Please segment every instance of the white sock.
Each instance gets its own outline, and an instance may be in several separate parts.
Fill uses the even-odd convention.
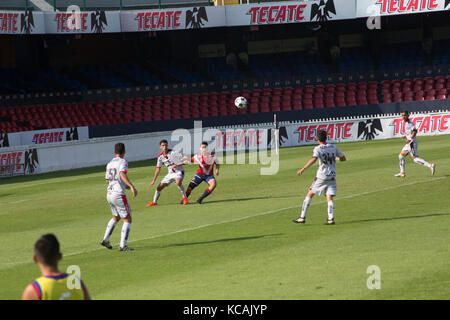
[[[128,239],[129,232],[131,227],[131,223],[125,222],[124,222],[121,233],[121,237],[120,246],[121,248],[125,247]]]
[[[333,201],[329,201],[328,204],[328,220],[332,220],[334,217],[334,203]]]
[[[305,198],[303,202],[302,209],[300,217],[303,219],[305,219],[307,211],[310,205],[311,199],[312,198],[306,197]]]
[[[154,195],[153,202],[155,202],[156,203],[160,195],[160,192],[157,190],[156,190]]]
[[[399,159],[400,173],[404,173],[405,171],[405,159],[403,155],[399,154]]]
[[[179,187],[177,184],[177,186],[181,193],[183,198],[186,198],[185,190],[183,185],[181,184]]]
[[[102,239],[106,242],[109,242],[110,237],[114,229],[118,222],[113,219],[111,219],[108,224],[106,230],[104,237],[104,239]]]
[[[416,157],[413,161],[418,164],[424,166],[429,167],[431,166],[430,163],[429,163],[424,160],[420,158]]]

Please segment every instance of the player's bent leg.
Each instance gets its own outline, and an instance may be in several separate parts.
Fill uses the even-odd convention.
[[[201,197],[197,200],[197,203],[201,204],[204,199],[205,198],[211,194],[215,187],[216,183],[214,178],[209,180],[207,182],[209,186],[208,187],[204,192]]]
[[[188,201],[183,184],[182,185],[183,178],[177,178],[176,180],[176,184],[178,188],[179,189],[182,196],[182,204],[184,205],[188,204]]]

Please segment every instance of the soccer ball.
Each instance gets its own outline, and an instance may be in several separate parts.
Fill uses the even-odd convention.
[[[235,106],[239,109],[245,108],[247,105],[247,101],[245,97],[240,96],[235,99]]]

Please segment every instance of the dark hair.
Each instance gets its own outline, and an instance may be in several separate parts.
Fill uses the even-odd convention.
[[[119,154],[120,155],[124,153],[125,151],[125,145],[122,143],[116,143],[114,149],[115,154]]]
[[[409,115],[409,111],[407,110],[402,110],[401,113],[404,113]]]
[[[164,143],[168,145],[168,141],[164,139],[160,141],[159,144],[160,145]]]
[[[321,130],[317,132],[317,137],[320,142],[326,142],[327,138],[327,134],[325,130]]]
[[[57,264],[57,259],[60,252],[60,248],[59,243],[55,235],[51,234],[45,234],[35,242],[34,248],[35,254],[39,262],[52,266]]]
[[[202,141],[201,145],[209,146],[207,145],[209,144],[205,141]]]

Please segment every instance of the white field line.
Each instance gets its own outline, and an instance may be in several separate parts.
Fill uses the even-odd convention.
[[[234,219],[224,221],[215,223],[207,224],[202,225],[165,233],[128,241],[129,243],[153,239],[172,235],[185,232],[197,230],[205,228],[222,224],[231,223],[235,222],[265,215],[275,213],[282,211],[302,207],[299,205],[295,205],[297,206],[293,206],[276,209]],[[432,182],[444,179],[447,177],[438,177],[436,178],[421,181],[417,181],[395,186],[388,187],[356,194],[340,197],[334,200],[334,201],[338,200],[349,199],[374,193],[386,191],[398,188],[412,185],[422,183]],[[88,253],[106,249],[102,247],[98,247],[98,248],[65,254],[64,257]],[[0,265],[5,265],[12,266],[20,264],[32,263],[30,260],[25,262],[18,262],[0,263]],[[326,201],[323,201],[310,203],[313,205],[323,204]]]

